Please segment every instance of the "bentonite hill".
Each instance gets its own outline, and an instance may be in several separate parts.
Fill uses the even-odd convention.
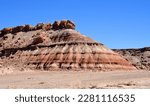
[[[44,70],[48,70],[52,71],[57,70],[74,70],[78,71],[83,70],[104,71],[111,70],[134,70],[136,69],[128,60],[123,58],[120,54],[116,53],[102,44],[82,34],[75,30],[75,25],[72,21],[66,20],[62,20],[64,21],[56,21],[52,24],[48,23],[49,24],[44,24],[42,23],[38,24],[34,27],[30,25],[19,26],[11,28],[5,28],[0,31],[0,61],[1,67],[10,67],[10,66],[14,68],[27,68]]]

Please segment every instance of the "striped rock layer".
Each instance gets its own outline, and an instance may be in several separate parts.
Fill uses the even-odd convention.
[[[9,58],[13,63],[17,62],[21,63],[26,67],[35,68],[33,69],[52,70],[93,70],[97,71],[118,70],[132,70],[136,69],[136,68],[120,55],[117,53],[106,47],[102,44],[95,41],[88,37],[81,34],[75,30],[71,29],[65,29],[61,30],[50,30],[48,31],[40,30],[25,32],[20,32],[14,35],[12,34],[7,34],[3,36],[0,40],[2,42],[0,50],[1,51],[0,56],[3,59],[7,59]]]

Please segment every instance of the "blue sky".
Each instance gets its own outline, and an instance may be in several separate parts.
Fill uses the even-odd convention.
[[[0,28],[16,26],[17,25],[30,24],[34,25],[40,22],[53,22],[56,20],[68,19],[73,20],[76,24],[76,29],[83,34],[88,36],[104,44],[110,48],[138,48],[143,47],[150,46],[150,0],[0,0]]]

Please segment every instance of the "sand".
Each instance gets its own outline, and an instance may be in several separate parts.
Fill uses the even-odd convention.
[[[67,88],[90,89],[100,89],[119,88],[123,89],[132,88],[137,88],[141,89],[144,88],[149,89],[150,87],[150,71],[121,71],[101,72],[93,72],[87,71],[89,72],[82,71],[78,72],[72,71],[24,71],[22,72],[15,72],[11,73],[3,74],[0,75],[0,88],[2,89],[4,88],[9,89],[13,88],[14,89],[25,89],[23,88],[32,89],[58,89]]]

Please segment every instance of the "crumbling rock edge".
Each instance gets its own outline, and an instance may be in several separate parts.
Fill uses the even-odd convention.
[[[67,29],[75,29],[75,25],[72,21],[68,20],[63,20],[61,21],[55,21],[53,24],[49,23],[44,23],[46,24],[42,23],[39,23],[35,26],[30,25],[28,24],[20,26],[5,28],[4,27],[1,31],[0,29],[0,37],[4,36],[6,34],[10,34],[8,33],[15,34],[19,32],[25,32],[39,30],[41,29],[46,31],[50,30],[54,30]]]

